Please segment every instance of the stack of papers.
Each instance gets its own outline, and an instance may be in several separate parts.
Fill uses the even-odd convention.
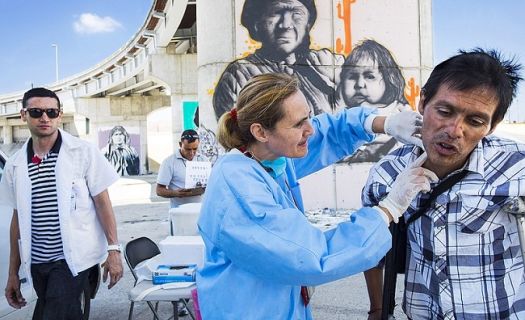
[[[190,189],[198,187],[204,187],[207,185],[209,176],[210,176],[212,167],[211,162],[203,161],[185,161],[186,168],[185,177],[185,188]]]

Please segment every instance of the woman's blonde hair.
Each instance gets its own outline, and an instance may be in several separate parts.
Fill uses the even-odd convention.
[[[281,107],[284,100],[299,90],[299,83],[296,78],[284,73],[269,73],[255,76],[249,80],[239,93],[238,99],[236,105],[236,117],[230,112],[225,113],[219,118],[217,137],[220,144],[228,151],[232,149],[246,147],[256,141],[251,133],[250,128],[252,124],[258,123],[264,128],[271,130],[275,128],[276,123],[286,115],[285,110]]]

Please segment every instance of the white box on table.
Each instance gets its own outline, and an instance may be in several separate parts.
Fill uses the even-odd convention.
[[[169,218],[171,225],[173,235],[188,236],[194,236],[199,235],[198,230],[197,223],[199,216],[201,208],[201,203],[187,203],[179,206],[175,208],[169,209]]]
[[[205,251],[204,246],[204,242],[200,236],[170,236],[160,241],[159,245],[162,257],[162,262],[165,264],[197,264],[198,267],[202,267],[203,265]]]

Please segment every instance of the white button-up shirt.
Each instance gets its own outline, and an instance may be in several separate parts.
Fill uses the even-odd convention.
[[[56,177],[58,200],[58,207],[62,240],[65,259],[71,271],[75,275],[100,262],[105,258],[107,241],[95,210],[94,202],[92,198],[102,192],[119,179],[116,172],[96,147],[61,130],[62,144],[56,164]],[[22,266],[26,268],[26,272],[30,276],[31,250],[31,182],[28,175],[27,156],[27,140],[24,146],[7,161],[0,186],[0,203],[10,206],[18,211],[18,217],[20,233],[20,251]]]

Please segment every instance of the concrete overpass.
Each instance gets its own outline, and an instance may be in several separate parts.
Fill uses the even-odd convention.
[[[45,86],[58,94],[63,103],[64,112],[63,129],[95,143],[100,142],[97,132],[101,129],[117,124],[137,128],[140,136],[142,173],[149,171],[150,153],[147,146],[148,126],[148,116],[164,107],[163,116],[156,115],[165,123],[153,126],[169,133],[181,130],[177,120],[173,127],[170,120],[180,118],[179,113],[171,114],[171,106],[179,104],[184,99],[197,100],[197,61],[196,0],[154,0],[151,8],[142,26],[128,42],[105,60],[85,71]],[[24,91],[0,94],[0,143],[7,145],[24,141],[30,134],[18,117]],[[152,162],[158,162],[163,159],[157,159]]]

